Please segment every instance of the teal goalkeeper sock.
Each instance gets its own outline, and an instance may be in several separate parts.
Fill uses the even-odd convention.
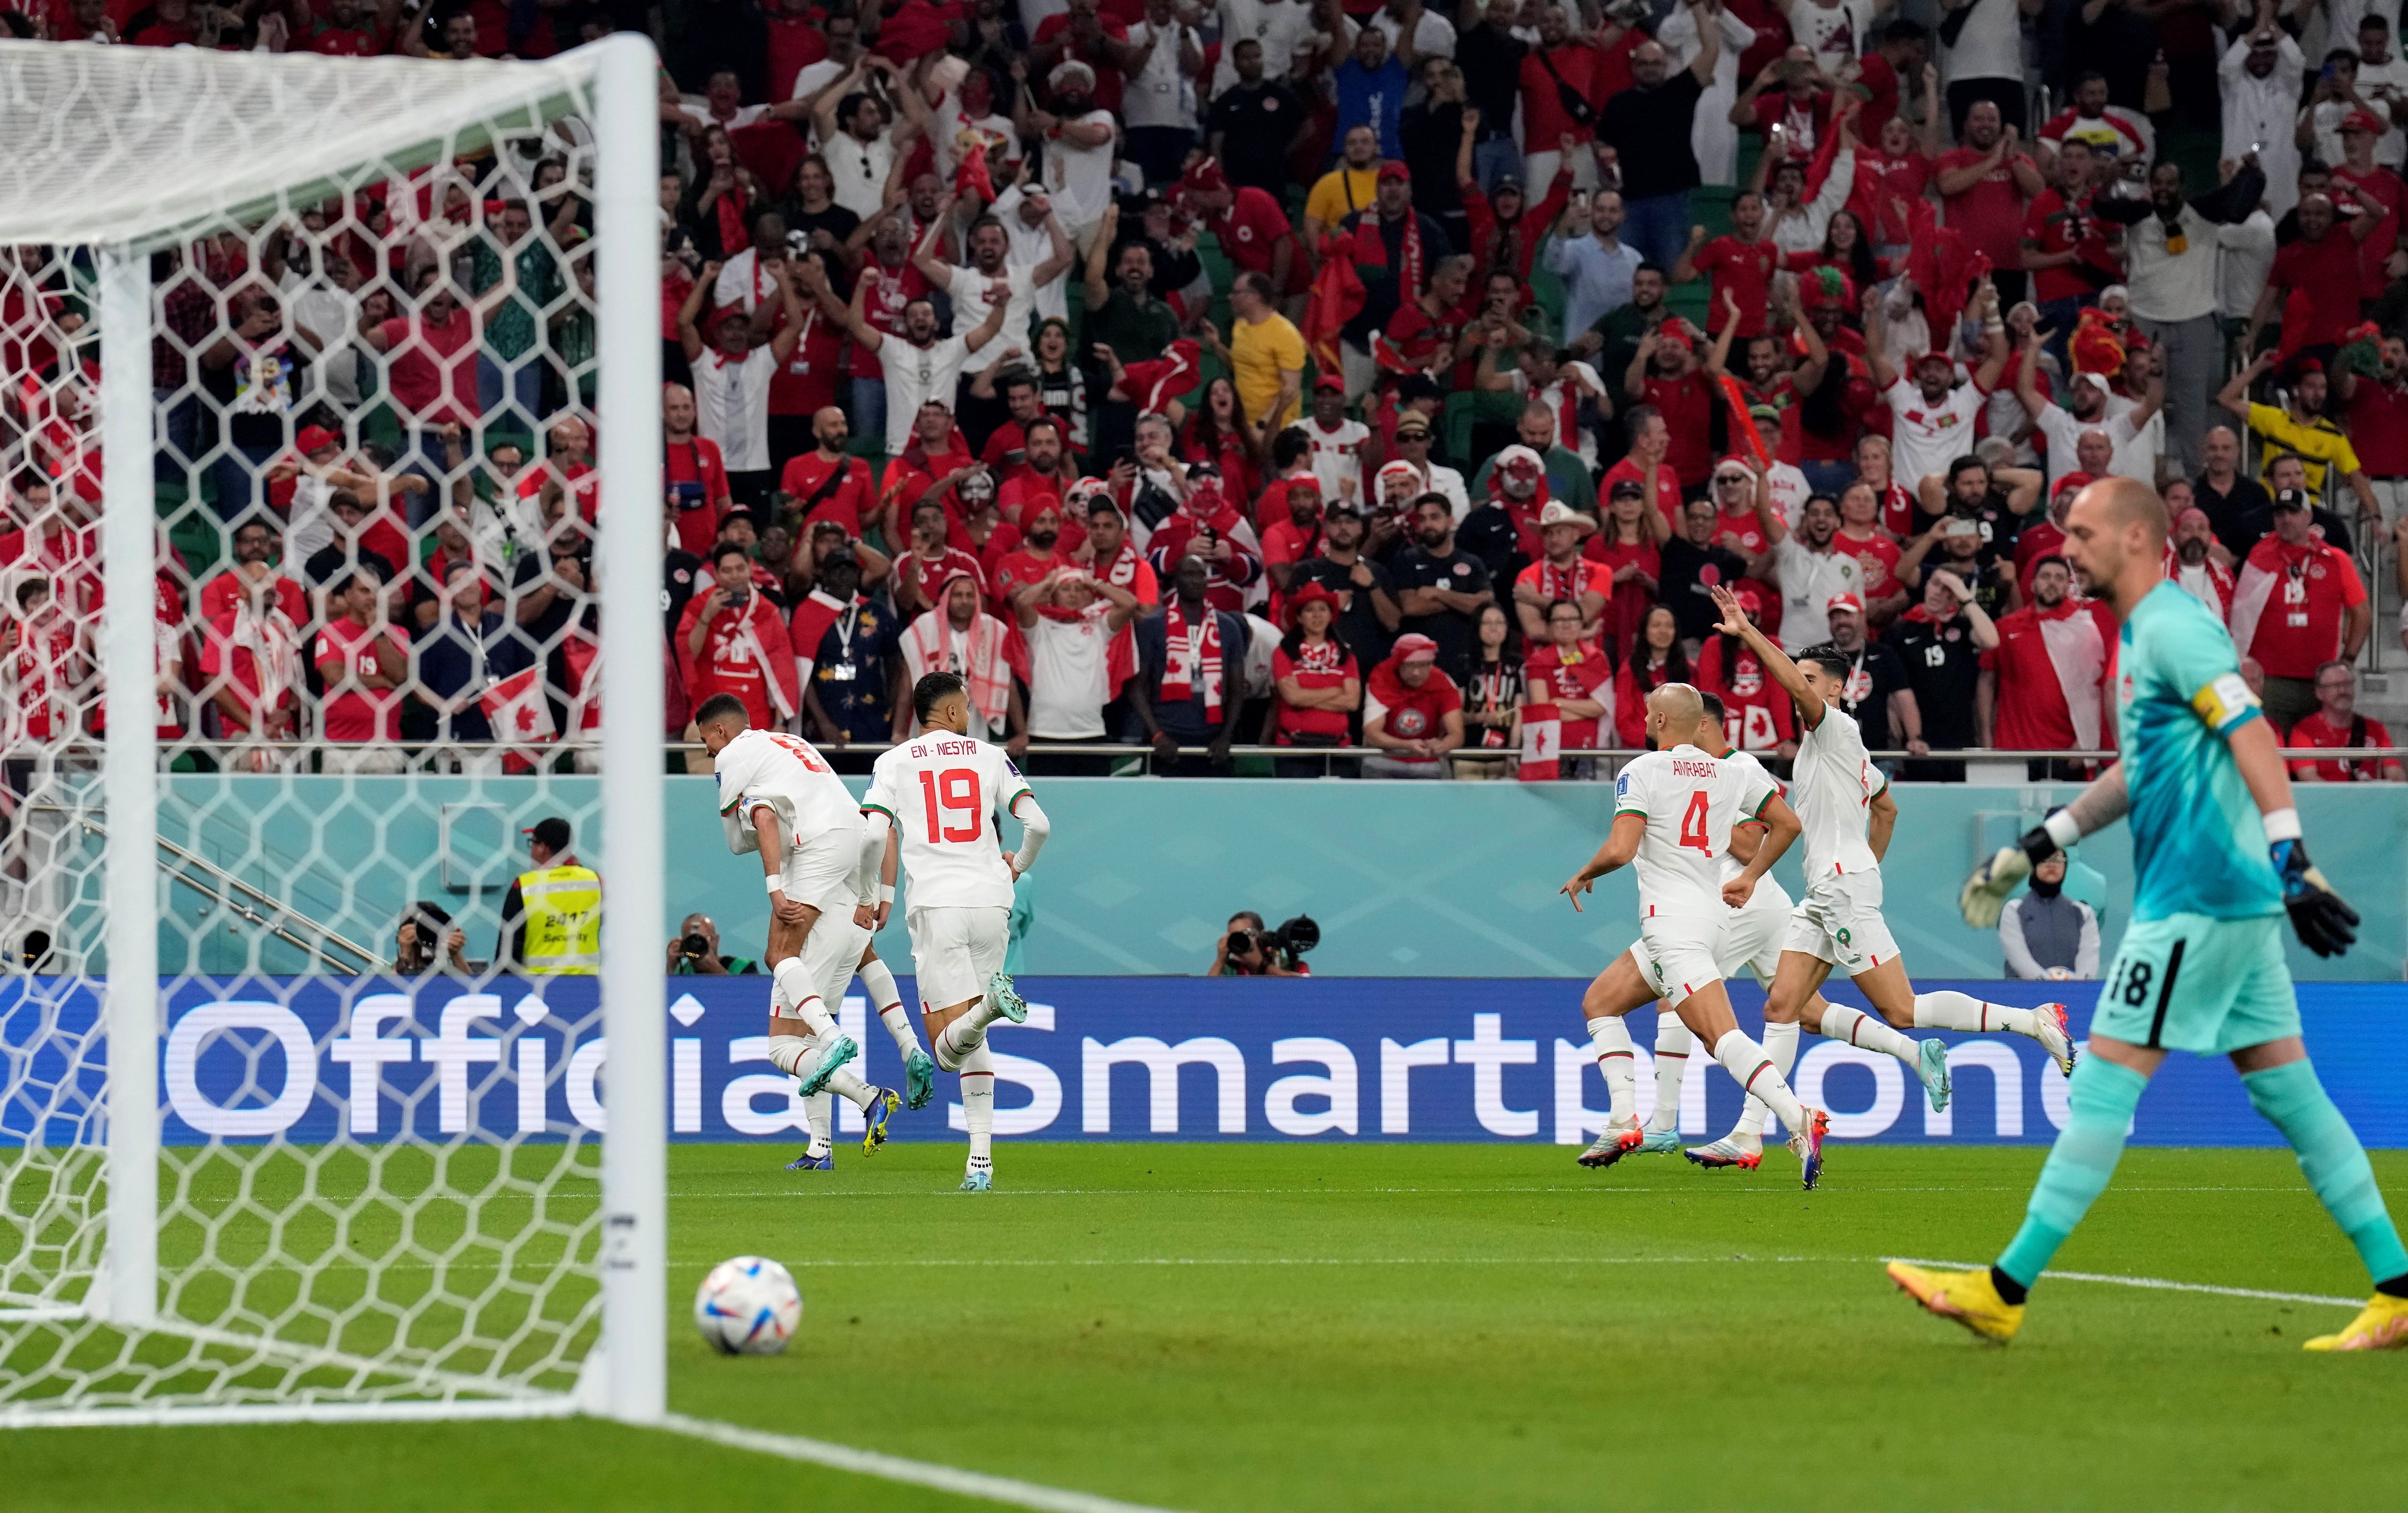
[[[2133,1070],[2093,1055],[2084,1057],[2068,1084],[2069,1120],[2057,1138],[2028,1203],[2025,1222],[1995,1267],[2023,1289],[2031,1286],[2108,1183],[2120,1157],[2136,1107],[2148,1079]]]
[[[2285,1135],[2314,1192],[2357,1249],[2373,1280],[2381,1284],[2408,1274],[2408,1254],[2388,1214],[2361,1144],[2320,1084],[2310,1062],[2304,1060],[2244,1075],[2243,1080],[2254,1107]]]

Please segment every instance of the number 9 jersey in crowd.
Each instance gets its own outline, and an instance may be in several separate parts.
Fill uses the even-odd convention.
[[[1646,821],[1635,861],[1641,907],[1641,944],[1651,961],[1640,963],[1660,997],[1676,1004],[1723,978],[1719,958],[1732,911],[1722,898],[1723,867],[1733,825],[1756,815],[1779,789],[1761,765],[1721,763],[1691,744],[1637,757],[1616,778],[1616,817],[1634,813]]]
[[[861,809],[885,815],[898,834],[901,864],[908,878],[906,921],[924,1011],[953,1007],[986,993],[988,981],[1002,967],[1008,945],[1014,878],[1000,844],[998,821],[1031,792],[1002,748],[970,736],[932,730],[879,756]]]
[[[786,897],[824,910],[850,909],[857,903],[856,879],[866,837],[859,807],[840,779],[809,742],[789,735],[754,728],[738,733],[714,758],[714,778],[730,850],[739,854],[759,849],[752,816],[764,805],[776,812],[786,834],[781,888]]]

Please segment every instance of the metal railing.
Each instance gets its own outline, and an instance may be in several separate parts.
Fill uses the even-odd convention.
[[[156,841],[163,857],[160,869],[172,880],[206,897],[233,915],[346,974],[366,976],[384,969],[382,958],[324,924],[252,886],[187,849],[162,836]],[[106,843],[107,829],[88,813],[46,804],[28,807],[70,815],[86,834]],[[356,959],[356,964],[327,949],[328,945]],[[180,869],[196,868],[208,882]]]

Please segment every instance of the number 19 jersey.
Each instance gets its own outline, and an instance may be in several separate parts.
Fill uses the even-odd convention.
[[[1004,816],[1028,787],[1001,748],[972,737],[932,731],[879,756],[861,808],[886,813],[899,835],[901,863],[909,877],[908,907],[1010,907],[1013,901],[1012,879],[992,816]]]
[[[1641,814],[1647,823],[1635,861],[1643,917],[1720,917],[1729,913],[1721,894],[1722,866],[1733,824],[1756,815],[1778,788],[1760,764],[1723,764],[1691,744],[1648,753],[1634,760],[1616,778],[1616,814]]]

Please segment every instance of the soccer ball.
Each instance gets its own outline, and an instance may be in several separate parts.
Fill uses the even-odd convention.
[[[697,1290],[694,1306],[695,1323],[705,1340],[723,1354],[769,1355],[781,1352],[799,1323],[804,1303],[787,1268],[773,1260],[747,1255],[722,1262],[710,1272]]]

